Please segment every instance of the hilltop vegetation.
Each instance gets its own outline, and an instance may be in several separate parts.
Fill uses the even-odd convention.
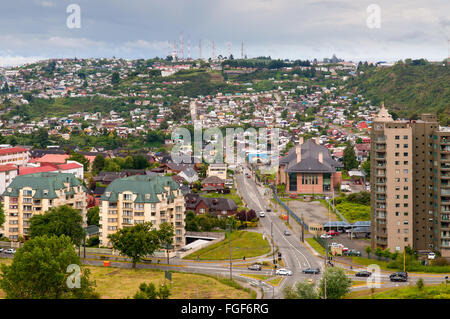
[[[413,119],[419,118],[421,113],[429,112],[437,114],[441,125],[450,125],[450,70],[448,66],[431,64],[426,62],[418,63],[413,63],[409,61],[400,62],[391,67],[373,67],[359,68],[365,73],[359,75],[349,83],[350,88],[370,99],[373,104],[379,104],[384,100],[385,105],[397,116]]]

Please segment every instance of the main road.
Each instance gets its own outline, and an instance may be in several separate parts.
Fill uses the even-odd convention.
[[[293,276],[287,276],[279,286],[274,290],[274,298],[283,298],[283,288],[288,285],[292,287],[297,281],[301,281],[312,278],[316,283],[320,279],[320,275],[307,275],[302,273],[302,269],[309,268],[323,268],[324,260],[314,255],[301,241],[301,233],[298,225],[294,225],[290,230],[274,211],[266,212],[271,195],[265,195],[267,188],[261,187],[256,184],[250,170],[246,167],[242,167],[241,172],[236,175],[236,179],[239,192],[246,204],[248,208],[255,210],[259,216],[260,211],[265,212],[265,218],[260,218],[261,227],[260,231],[273,238],[273,243],[275,247],[282,255],[286,268],[293,272]],[[287,230],[292,234],[287,236],[283,233]],[[298,223],[291,218],[289,223]]]

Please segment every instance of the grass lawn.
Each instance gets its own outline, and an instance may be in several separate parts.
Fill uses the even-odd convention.
[[[157,286],[164,283],[164,272],[159,270],[147,269],[129,269],[95,266],[85,266],[91,271],[90,279],[96,281],[96,290],[103,299],[120,299],[130,297],[132,298],[137,291],[139,286],[142,282],[149,283],[153,283]],[[206,299],[226,299],[231,298],[244,299],[252,297],[251,293],[241,289],[237,289],[224,283],[220,280],[207,275],[172,272],[172,278],[171,299],[189,299],[193,298]],[[0,263],[7,264],[11,264],[12,259],[0,259]],[[0,289],[0,299],[5,297],[4,292]]]
[[[273,286],[278,286],[284,278],[282,277],[276,277],[274,278],[266,281],[266,283],[267,283]]]
[[[357,203],[347,202],[343,202],[341,203],[336,205],[336,209],[351,223],[358,221],[366,221],[370,220],[370,206],[368,205],[362,205]]]
[[[263,239],[262,234],[253,232],[241,231],[236,231],[231,233],[231,251],[232,259],[241,259],[245,256],[247,258],[254,257],[270,253],[271,247],[267,239]],[[191,259],[195,260],[199,256],[199,260],[224,260],[229,259],[229,246],[228,233],[225,233],[226,237],[224,240],[204,248],[185,257],[184,259]]]
[[[413,286],[398,288],[392,288],[376,289],[373,296],[371,290],[366,290],[350,293],[347,298],[352,299],[420,299],[450,299],[450,286],[446,286],[446,284],[441,284],[439,285],[430,285],[424,286],[420,291],[417,287]]]
[[[310,238],[306,238],[305,240],[311,245],[313,249],[317,251],[319,254],[324,255],[326,254],[325,249],[312,237]]]
[[[261,280],[267,280],[273,277],[269,275],[259,274],[241,274],[241,276],[244,276],[250,278]]]
[[[379,265],[382,270],[393,271],[395,270],[387,267],[388,263],[388,262],[380,260],[366,258],[364,257],[352,257],[352,261],[353,263],[367,266],[372,264],[376,264]]]

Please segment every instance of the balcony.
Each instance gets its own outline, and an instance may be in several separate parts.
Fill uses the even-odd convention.
[[[443,196],[448,195],[450,196],[450,189],[441,189],[441,195],[445,195]]]

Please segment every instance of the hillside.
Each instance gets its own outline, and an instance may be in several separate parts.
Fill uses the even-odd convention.
[[[386,106],[399,116],[404,117],[413,118],[425,112],[430,112],[437,113],[441,124],[446,125],[450,125],[450,68],[440,65],[424,64],[426,65],[417,65],[397,64],[393,66],[385,68],[375,67],[364,69],[365,73],[352,80],[349,84],[350,88],[370,99],[372,103],[377,104],[384,100]]]

